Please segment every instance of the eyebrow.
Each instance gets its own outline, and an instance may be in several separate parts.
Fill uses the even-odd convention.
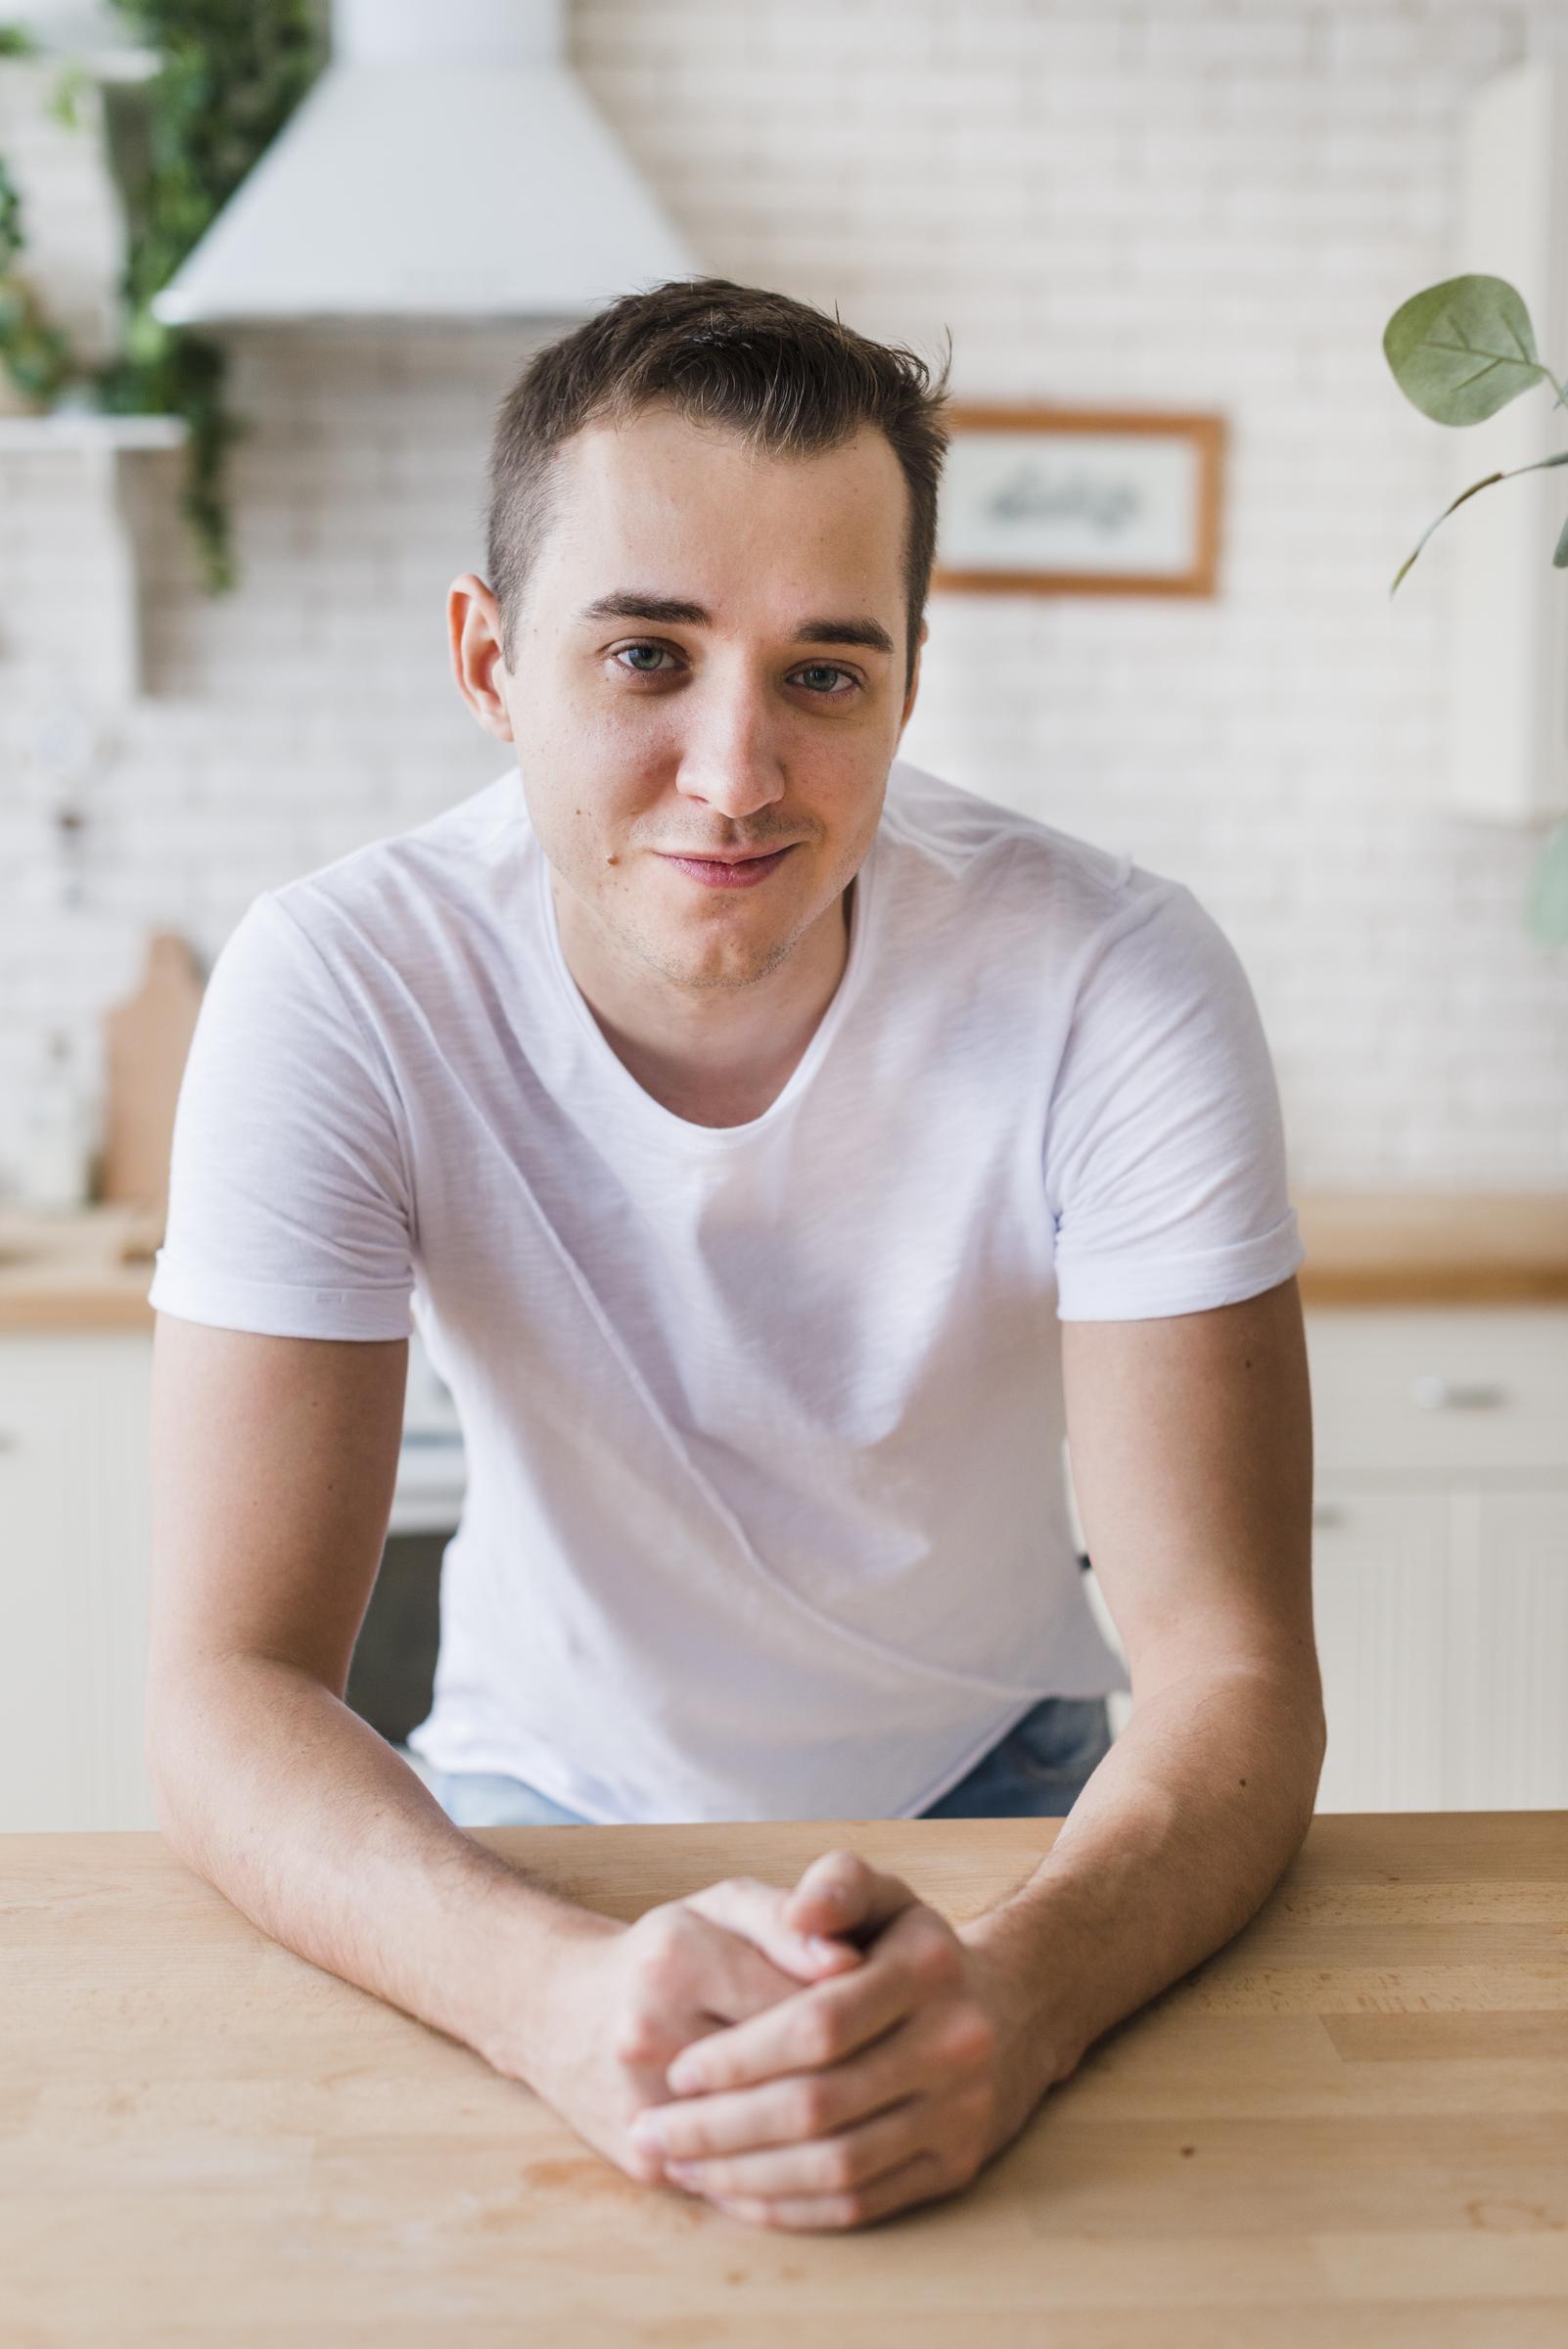
[[[584,622],[612,619],[634,619],[656,623],[712,626],[714,618],[707,608],[695,602],[629,591],[620,591],[600,597],[582,609],[577,618]],[[870,615],[812,617],[799,624],[794,641],[800,644],[833,644],[858,647],[894,655],[896,647],[886,628]]]

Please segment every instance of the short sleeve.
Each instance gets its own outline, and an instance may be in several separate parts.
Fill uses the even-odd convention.
[[[252,904],[219,952],[207,985],[180,1086],[173,1132],[167,1223],[148,1297],[153,1308],[193,1320],[266,1334],[371,1340],[409,1335],[412,1288],[412,1204],[394,1094],[377,1044],[316,944],[273,893],[263,893]]]
[[[1044,1147],[1046,1194],[1054,1221],[1059,1319],[1117,1319],[1183,1313],[1242,1300],[1289,1278],[1306,1258],[1288,1192],[1283,1124],[1274,1073],[1254,995],[1239,957],[1222,930],[1184,884],[1158,877],[1153,887],[1111,923],[1086,958],[1052,1093]]]

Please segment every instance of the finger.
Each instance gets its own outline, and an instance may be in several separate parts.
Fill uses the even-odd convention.
[[[801,1994],[800,1978],[778,1966],[744,1934],[719,1923],[690,1899],[673,1905],[688,1912],[683,1930],[693,1938],[678,1968],[672,1970],[645,2022],[638,2058],[630,2067],[641,2093],[651,2103],[668,2095],[667,2067],[689,2047],[761,2015],[786,1999]],[[859,1953],[846,1949],[839,1969],[854,1971],[861,1962]]]
[[[676,2056],[666,2075],[669,2088],[678,2096],[741,2087],[777,2075],[836,2062],[902,2019],[930,1997],[928,1948],[931,1911],[915,1910],[889,1926],[858,1967],[845,1975],[801,1990],[724,2030],[711,2033]],[[943,1982],[948,1979],[949,1960],[943,1957]]]
[[[868,2225],[902,2208],[939,2197],[947,2191],[938,2157],[927,2150],[867,2185],[820,2196],[770,2198],[751,2197],[710,2197],[715,2207],[740,2221],[785,2231],[836,2231]]]
[[[756,1946],[775,1966],[799,1980],[812,1981],[858,1965],[861,1954],[849,1942],[799,1929],[783,1917],[786,1891],[754,1878],[731,1878],[686,1896],[683,1905]]]
[[[918,1898],[903,1880],[875,1869],[859,1854],[840,1849],[816,1857],[804,1871],[783,1909],[786,1922],[808,1933],[849,1933],[858,1936],[873,1933]]]
[[[689,2045],[758,2014],[801,1990],[798,1978],[774,1965],[754,1944],[682,1902],[666,1904],[657,1944],[645,1938],[645,1955],[653,1969],[644,1979],[618,2038],[618,2054],[647,2102],[667,2096],[666,2068]]]
[[[682,1967],[678,1982],[679,1995],[669,2010],[679,2026],[679,2046],[756,2020],[786,2000],[805,1994],[800,1978],[780,1967],[745,1934],[730,1929],[700,1910],[694,1910],[688,1930],[694,1937],[688,1962]]]
[[[800,2142],[859,2122],[942,2085],[939,2054],[940,2019],[929,2009],[911,2016],[853,2056],[825,2070],[783,2075],[746,2088],[660,2101],[647,2107],[632,2125],[638,2145],[674,2159],[705,2160],[713,2156]]]
[[[826,2136],[699,2160],[665,2161],[665,2176],[688,2190],[718,2197],[767,2197],[825,2195],[866,2184],[904,2164],[914,2153],[925,2150],[933,2120],[933,2107],[927,2098],[907,2098],[894,2109]]]

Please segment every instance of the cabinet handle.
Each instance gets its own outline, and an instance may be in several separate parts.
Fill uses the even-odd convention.
[[[1416,1378],[1412,1387],[1412,1399],[1418,1407],[1431,1410],[1457,1408],[1496,1408],[1506,1403],[1509,1391],[1498,1382],[1467,1383],[1435,1375]]]

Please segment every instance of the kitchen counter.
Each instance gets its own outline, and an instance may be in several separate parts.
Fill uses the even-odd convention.
[[[860,2231],[809,2234],[757,2229],[677,2190],[627,2180],[534,2097],[463,2047],[274,1944],[149,1833],[0,1836],[0,1975],[8,2042],[0,2148],[0,2337],[28,2344],[272,2341],[488,2344],[756,2343],[809,2337],[846,2349],[996,2341],[1061,2349],[1560,2348],[1568,2312],[1568,1813],[1320,1815],[1269,1902],[1229,1945],[1102,2040],[965,2192]],[[1034,1819],[489,1829],[478,1837],[591,1908],[624,1918],[736,1871],[786,1884],[818,1852],[849,1844],[959,1922],[1023,1879],[1061,1822]]]
[[[1568,1300],[1568,1193],[1304,1193],[1295,1200],[1307,1257],[1298,1276],[1305,1305],[1558,1303]],[[98,1207],[33,1223],[13,1210],[0,1209],[0,1332],[151,1329],[156,1318],[146,1300],[161,1231],[128,1210]]]

